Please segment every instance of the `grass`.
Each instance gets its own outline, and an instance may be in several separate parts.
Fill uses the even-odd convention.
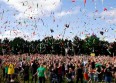
[[[0,67],[0,83],[8,83],[4,81],[2,76],[3,74],[2,73],[2,69]],[[20,82],[18,83],[24,83],[23,79],[21,79],[21,76],[18,76],[18,80],[16,78],[15,81],[18,82],[19,79]],[[31,81],[32,77],[30,76],[32,76],[30,72],[30,74],[29,83],[31,83]],[[49,79],[47,79],[45,83],[50,83]],[[63,79],[64,82],[62,83],[67,83],[66,80],[67,79]],[[102,83],[106,83],[104,82],[99,82]],[[39,81],[35,82],[38,83],[38,82]],[[27,83],[29,82],[24,82]],[[114,83],[116,82],[111,82]],[[34,83],[34,82],[33,81],[33,83]],[[75,82],[74,81],[74,83],[75,83]],[[80,83],[80,82],[79,81],[79,83]],[[94,82],[93,81],[93,83],[94,83]]]

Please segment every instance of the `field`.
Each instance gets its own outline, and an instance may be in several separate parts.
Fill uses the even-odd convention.
[[[2,77],[2,69],[0,68],[0,83],[8,83],[4,81],[5,79]],[[23,79],[22,80],[20,76],[18,76],[18,80],[17,79],[15,79],[16,83],[24,83]],[[32,79],[31,74],[29,79],[29,83],[31,83],[31,79]],[[49,79],[47,79],[45,83],[50,83]],[[68,83],[66,82],[66,79],[63,79],[63,82],[62,83]],[[99,82],[99,83],[105,83],[105,82]],[[25,83],[28,83],[28,82],[25,82]],[[115,82],[112,82],[112,83],[115,83]],[[94,83],[93,81],[92,83]],[[35,82],[38,83],[38,82]],[[81,83],[81,82],[78,82]],[[18,80],[20,80],[18,81]],[[35,83],[33,82],[33,83]],[[19,81],[20,81],[20,82]],[[74,82],[75,83],[75,82]]]

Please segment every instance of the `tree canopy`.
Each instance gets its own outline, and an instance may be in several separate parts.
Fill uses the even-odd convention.
[[[29,53],[33,54],[37,53],[42,54],[59,54],[66,55],[66,53],[70,55],[74,55],[74,54],[78,55],[81,54],[85,54],[89,55],[91,53],[95,53],[97,55],[116,55],[116,42],[110,43],[109,42],[100,40],[96,35],[92,35],[88,37],[87,37],[84,39],[82,39],[77,36],[74,37],[73,40],[63,39],[56,39],[52,37],[54,36],[48,37],[46,37],[42,40],[29,41],[25,40],[22,38],[18,37],[12,40],[10,40],[6,38],[3,40],[0,39],[0,54],[12,54],[10,53],[15,54],[19,54],[19,53],[21,54],[26,53],[31,54]]]

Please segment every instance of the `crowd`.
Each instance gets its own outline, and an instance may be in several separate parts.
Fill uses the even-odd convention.
[[[78,55],[72,56],[49,55],[45,55],[35,54],[28,56],[27,54],[24,54],[20,55],[10,55],[0,56],[0,67],[2,70],[2,76],[5,82],[12,83],[16,83],[15,80],[16,79],[17,79],[19,83],[20,83],[20,79],[17,77],[20,76],[23,81],[23,83],[27,82],[30,83],[38,83],[39,80],[39,83],[46,83],[49,81],[45,81],[49,79],[50,83],[63,83],[63,82],[65,78],[66,83],[96,83],[100,82],[111,83],[111,82],[116,83],[116,58],[114,55],[113,57],[107,56],[90,56],[85,55],[77,56]]]

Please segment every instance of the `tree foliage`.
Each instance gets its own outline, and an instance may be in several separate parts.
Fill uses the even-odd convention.
[[[5,54],[9,54],[14,53],[12,54],[26,53],[31,54],[29,53],[33,54],[37,53],[42,54],[60,54],[64,55],[66,54],[66,50],[68,50],[67,54],[72,55],[77,54],[75,55],[84,54],[89,54],[94,52],[97,55],[116,55],[116,42],[108,43],[110,42],[104,41],[99,40],[99,39],[96,35],[92,35],[89,37],[87,37],[84,39],[83,40],[81,39],[77,36],[74,37],[73,40],[63,39],[56,39],[52,37],[54,36],[49,37],[45,37],[44,39],[40,41],[41,40],[30,41],[24,40],[24,39],[19,37],[12,40],[11,41],[6,38],[3,40],[0,39],[0,54],[4,54],[3,53],[4,50]]]

